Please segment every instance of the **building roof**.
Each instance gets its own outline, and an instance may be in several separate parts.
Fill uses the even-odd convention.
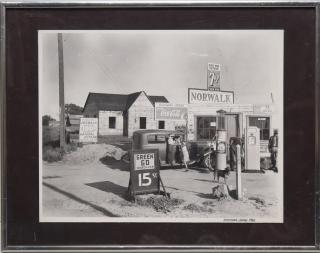
[[[161,96],[148,96],[149,99],[152,103],[154,107],[155,103],[166,103],[170,102],[165,98],[167,97]]]
[[[142,91],[140,92],[132,93],[127,95],[123,94],[117,94],[99,93],[95,93],[89,92],[83,111],[84,114],[96,114],[100,111],[124,111],[128,110],[135,101]],[[168,103],[168,100],[163,96],[149,96],[145,94],[150,101],[153,105],[157,102]]]

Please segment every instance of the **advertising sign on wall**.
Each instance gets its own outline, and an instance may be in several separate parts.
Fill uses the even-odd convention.
[[[208,90],[220,90],[220,80],[221,74],[220,73],[221,68],[220,64],[208,63],[207,76],[207,82]]]
[[[234,102],[234,96],[233,92],[225,91],[213,91],[197,89],[193,89],[189,88],[189,93],[188,100],[189,104],[233,104]]]
[[[181,105],[168,103],[155,103],[155,120],[186,120],[187,118],[188,111],[186,106],[185,105]]]
[[[79,138],[79,142],[87,143],[96,142],[97,142],[98,123],[98,119],[96,118],[81,118],[80,121]]]

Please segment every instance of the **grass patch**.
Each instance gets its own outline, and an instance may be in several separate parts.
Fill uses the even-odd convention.
[[[260,205],[265,206],[266,205],[265,200],[262,199],[258,197],[250,197],[247,199],[255,201],[255,203]]]
[[[202,202],[203,205],[206,206],[213,206],[214,205],[214,201],[209,201],[211,200]]]
[[[42,156],[44,161],[46,161],[50,163],[52,162],[56,162],[62,160],[63,156],[63,152],[60,148],[48,146],[43,148],[43,156]]]
[[[78,145],[74,143],[69,143],[71,144],[67,144],[64,148],[56,147],[56,145],[45,145],[43,148],[43,156],[42,154],[43,161],[46,161],[50,163],[53,162],[57,162],[62,160],[64,155],[71,152],[76,151],[78,147]]]
[[[184,202],[184,200],[175,198],[168,198],[164,196],[152,196],[145,198],[146,197],[137,196],[136,199],[136,204],[140,205],[141,206],[145,206],[154,208],[157,212],[161,212],[166,213],[171,211],[175,208],[180,205]]]
[[[54,145],[54,146],[58,145],[57,148],[59,145],[59,126],[43,126],[42,131],[42,140],[44,145]]]
[[[213,213],[214,211],[213,209],[208,207],[207,205],[205,206],[198,205],[193,203],[192,203],[190,204],[189,204],[183,207],[184,210],[187,210],[193,212],[199,213],[203,212],[208,213]]]

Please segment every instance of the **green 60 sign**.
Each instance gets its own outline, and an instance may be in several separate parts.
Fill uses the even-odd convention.
[[[131,189],[135,194],[152,193],[157,193],[160,191],[159,172],[159,165],[158,150],[149,149],[151,150],[133,150],[131,156],[130,178],[131,182]]]

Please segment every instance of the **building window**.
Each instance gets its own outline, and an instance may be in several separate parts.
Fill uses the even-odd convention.
[[[165,129],[165,121],[159,121],[158,124],[158,129]]]
[[[207,140],[211,139],[215,136],[216,132],[216,117],[199,116],[201,117],[197,117],[197,140]]]
[[[109,117],[109,128],[111,129],[115,129],[116,127],[116,117]]]
[[[146,129],[146,117],[140,117],[140,129]]]
[[[249,117],[249,126],[254,126],[259,128],[260,130],[260,140],[269,140],[270,134],[270,117]]]
[[[166,142],[166,138],[165,135],[149,135],[147,136],[148,144],[164,143]]]

